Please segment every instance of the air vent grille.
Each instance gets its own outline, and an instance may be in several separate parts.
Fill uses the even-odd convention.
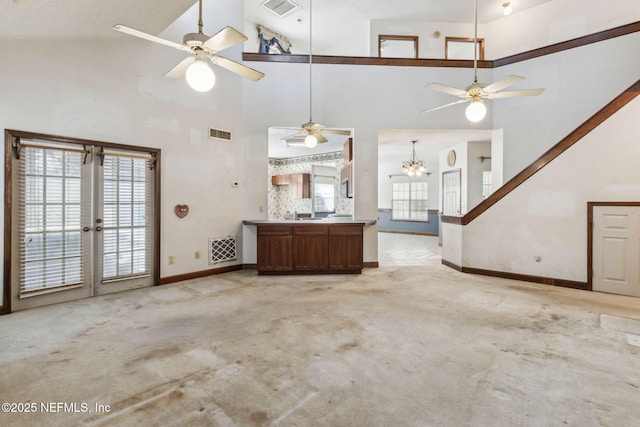
[[[228,237],[213,238],[209,239],[209,264],[213,264],[223,262],[237,260],[237,253],[236,236],[226,236]]]
[[[209,138],[214,139],[219,139],[229,141],[231,140],[231,132],[222,130],[211,128],[209,130]]]
[[[280,17],[283,17],[292,12],[299,7],[297,4],[290,0],[266,0],[260,4],[273,13]]]

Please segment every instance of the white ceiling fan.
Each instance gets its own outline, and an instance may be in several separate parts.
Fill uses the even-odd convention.
[[[465,113],[468,120],[472,122],[477,122],[483,119],[486,114],[486,109],[483,99],[495,99],[526,96],[536,96],[541,94],[545,90],[542,88],[517,90],[500,92],[501,90],[513,85],[525,79],[524,77],[514,75],[510,75],[502,79],[488,85],[478,82],[477,73],[477,44],[478,40],[477,33],[478,20],[477,5],[477,0],[475,0],[475,10],[474,61],[474,82],[464,90],[457,88],[437,83],[432,83],[425,86],[426,88],[456,96],[463,99],[451,103],[423,111],[421,113],[426,113],[462,103],[471,102],[467,108]]]
[[[309,54],[309,121],[301,125],[300,128],[279,128],[284,129],[298,130],[297,132],[283,138],[289,146],[297,146],[302,145],[301,142],[306,146],[310,148],[315,147],[317,143],[324,143],[328,141],[324,134],[330,134],[350,136],[352,131],[327,128],[320,124],[313,122],[312,117],[312,0],[309,3],[309,41],[310,45]]]
[[[265,74],[219,55],[218,52],[248,40],[246,36],[230,26],[224,28],[211,37],[204,34],[202,30],[203,26],[202,15],[202,0],[199,0],[199,9],[198,32],[185,34],[182,44],[171,41],[119,24],[115,25],[113,29],[120,32],[184,51],[192,54],[179,63],[164,75],[164,77],[175,78],[180,78],[186,75],[187,82],[194,90],[205,92],[211,89],[215,83],[215,76],[206,62],[207,57],[214,64],[254,81],[260,80]]]

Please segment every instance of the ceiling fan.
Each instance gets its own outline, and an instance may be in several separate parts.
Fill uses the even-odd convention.
[[[164,77],[175,78],[180,78],[186,75],[187,81],[194,90],[205,92],[211,89],[215,83],[215,76],[207,64],[205,59],[209,58],[212,63],[251,80],[256,81],[264,77],[263,73],[216,54],[220,51],[246,41],[248,37],[228,25],[211,37],[204,34],[202,30],[203,26],[202,13],[202,0],[199,0],[199,9],[198,32],[185,34],[182,45],[120,24],[115,25],[113,29],[120,32],[184,51],[192,54],[179,63],[164,75]]]
[[[432,83],[425,86],[426,88],[456,96],[463,99],[451,103],[423,111],[421,113],[426,113],[462,103],[471,102],[465,112],[467,119],[473,122],[478,122],[484,118],[486,114],[486,109],[483,99],[495,99],[526,96],[536,96],[541,94],[545,90],[542,88],[517,90],[511,91],[500,91],[525,79],[522,76],[510,75],[502,79],[488,85],[478,82],[477,73],[477,44],[478,40],[477,33],[478,20],[477,15],[477,0],[475,0],[475,10],[474,61],[474,82],[464,90],[457,88],[437,83]]]
[[[329,140],[324,135],[330,134],[350,136],[352,131],[327,128],[320,124],[313,122],[312,117],[312,29],[312,0],[309,0],[309,35],[310,33],[309,42],[310,43],[309,56],[309,121],[301,125],[300,128],[280,128],[296,130],[299,131],[283,138],[289,146],[300,146],[302,141],[304,145],[310,148],[315,147],[317,143],[324,143]]]

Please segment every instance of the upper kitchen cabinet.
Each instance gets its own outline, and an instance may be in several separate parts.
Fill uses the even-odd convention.
[[[299,174],[276,175],[272,176],[272,185],[289,185],[292,198],[300,199],[303,198],[310,198],[311,190],[310,192],[311,181],[309,173],[297,173]]]

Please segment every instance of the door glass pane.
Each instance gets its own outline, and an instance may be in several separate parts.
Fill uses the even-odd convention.
[[[19,222],[20,244],[19,258],[20,268],[20,295],[25,295],[29,292],[59,288],[74,284],[82,283],[81,208],[82,187],[80,181],[83,153],[36,147],[24,147],[21,151],[19,167],[19,175],[20,207],[21,216]]]
[[[107,155],[104,160],[103,190],[104,194],[103,207],[104,223],[103,264],[103,281],[132,275],[149,274],[151,269],[150,262],[150,248],[148,238],[151,224],[147,215],[151,200],[150,181],[152,176],[150,172],[149,162],[144,159]]]

